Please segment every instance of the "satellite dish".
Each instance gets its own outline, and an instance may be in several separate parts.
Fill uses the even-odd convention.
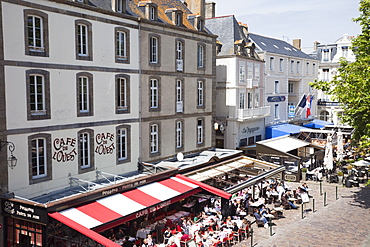
[[[177,160],[181,162],[184,158],[184,157],[183,153],[179,152],[181,153],[178,153],[176,157],[177,157]]]

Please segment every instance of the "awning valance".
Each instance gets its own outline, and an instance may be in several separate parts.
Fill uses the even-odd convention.
[[[317,119],[313,119],[310,123],[304,125],[304,127],[313,128],[319,129],[325,127],[327,125],[334,125],[333,123]]]
[[[275,124],[277,125],[273,125],[266,127],[266,139],[268,139],[286,135],[296,134],[300,133],[301,129],[309,129],[301,126],[290,124]]]
[[[107,246],[115,246],[113,245],[107,245],[103,242],[108,240],[103,237],[104,239],[100,238],[101,235],[97,233],[114,227],[126,222],[140,217],[160,209],[173,203],[204,190],[216,195],[229,199],[232,195],[213,187],[191,179],[181,175],[176,175],[175,177],[141,186],[129,191],[112,195],[81,206],[67,209],[62,211],[48,214],[49,216],[78,231],[100,243]]]
[[[293,137],[286,136],[282,136],[277,138],[269,139],[257,142],[258,145],[263,145],[274,149],[284,153],[289,152],[289,151],[310,145],[310,143]]]

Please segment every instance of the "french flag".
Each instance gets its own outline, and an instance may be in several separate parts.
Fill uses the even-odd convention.
[[[306,118],[308,118],[311,114],[311,107],[312,97],[309,95],[307,95],[306,100]]]

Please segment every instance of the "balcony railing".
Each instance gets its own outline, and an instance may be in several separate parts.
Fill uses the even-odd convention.
[[[242,119],[253,118],[261,117],[270,115],[270,106],[265,106],[263,107],[255,108],[243,109],[239,109],[238,112],[238,119]]]

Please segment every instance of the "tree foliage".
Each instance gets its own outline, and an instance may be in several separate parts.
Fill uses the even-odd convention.
[[[333,96],[334,100],[341,102],[343,106],[343,122],[350,124],[355,129],[353,137],[353,140],[362,152],[368,152],[370,149],[370,0],[361,0],[359,5],[360,17],[352,19],[362,27],[362,33],[352,40],[352,49],[356,57],[355,61],[351,63],[342,58],[340,61],[340,66],[337,74],[332,81],[329,82],[317,81],[311,84],[314,88],[322,90]]]

